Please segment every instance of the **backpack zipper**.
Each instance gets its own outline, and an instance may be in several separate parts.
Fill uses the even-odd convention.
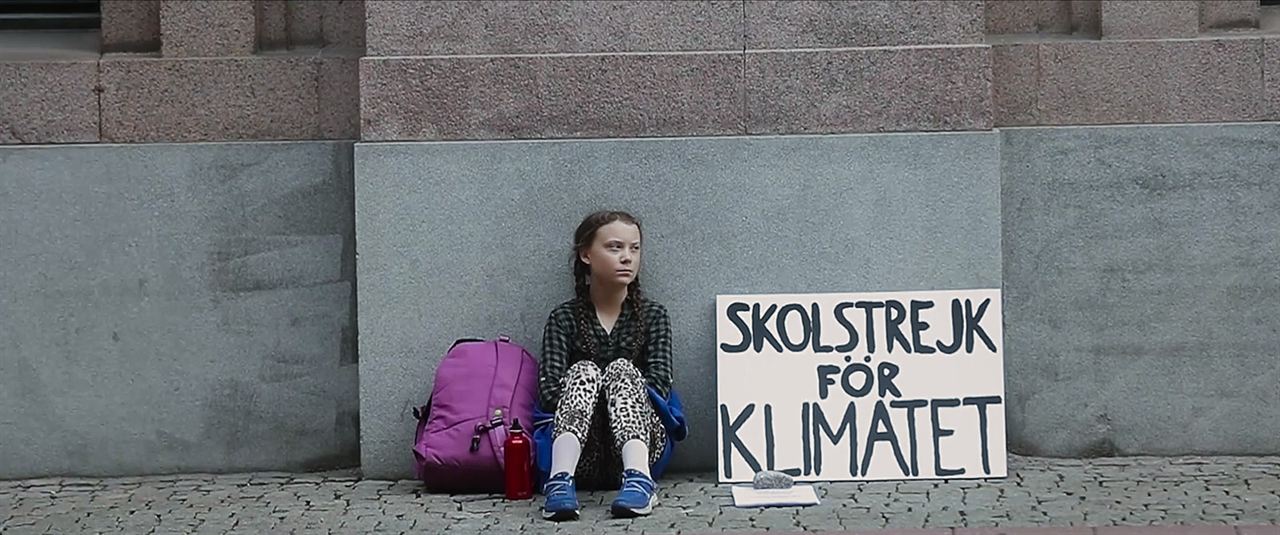
[[[496,408],[491,418],[488,423],[482,422],[476,424],[472,437],[469,451],[475,453],[479,448],[482,435],[491,429],[495,429],[503,426],[502,411],[500,408]]]

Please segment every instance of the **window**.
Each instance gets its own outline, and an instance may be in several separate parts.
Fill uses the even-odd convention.
[[[91,30],[100,28],[100,0],[0,0],[0,30]]]

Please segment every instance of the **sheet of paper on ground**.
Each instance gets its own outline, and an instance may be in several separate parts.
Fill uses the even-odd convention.
[[[745,507],[793,506],[818,505],[819,500],[814,489],[811,485],[798,485],[785,489],[755,489],[750,486],[734,485],[732,491],[735,507]]]
[[[761,469],[785,471],[801,481],[821,481],[1005,477],[1006,473],[1001,298],[999,289],[823,294],[717,295],[717,384],[718,470],[720,482],[747,482]]]

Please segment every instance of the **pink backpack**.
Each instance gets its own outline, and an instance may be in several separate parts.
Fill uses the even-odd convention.
[[[495,340],[464,339],[455,342],[437,368],[432,392],[427,405],[413,410],[418,422],[413,451],[416,463],[416,476],[430,491],[462,493],[469,492],[487,493],[502,492],[504,484],[504,456],[502,450],[509,426],[518,418],[523,428],[531,429],[537,390],[537,362],[526,349],[502,336]]]

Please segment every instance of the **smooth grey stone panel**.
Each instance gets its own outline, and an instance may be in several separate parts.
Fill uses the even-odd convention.
[[[296,471],[354,465],[358,460],[358,411],[353,308],[354,252],[351,143],[306,142],[14,147],[0,148],[0,319],[0,479],[55,475],[107,475],[264,470]]]
[[[1074,456],[1117,454],[1275,454],[1280,433],[1280,367],[1276,363],[1280,330],[1280,124],[1018,129],[1003,131],[1003,215],[1008,423],[1011,450],[1024,454]]]
[[[598,208],[622,208],[642,217],[646,241],[640,277],[648,294],[666,305],[673,319],[677,387],[684,396],[692,427],[690,438],[678,446],[675,469],[711,469],[716,459],[714,305],[717,293],[833,292],[984,288],[1000,285],[998,133],[563,141],[356,144],[356,221],[358,241],[362,469],[367,477],[411,477],[414,422],[410,408],[426,402],[436,365],[456,337],[507,335],[539,355],[543,325],[551,308],[572,295],[569,265],[572,232],[582,217]]]

